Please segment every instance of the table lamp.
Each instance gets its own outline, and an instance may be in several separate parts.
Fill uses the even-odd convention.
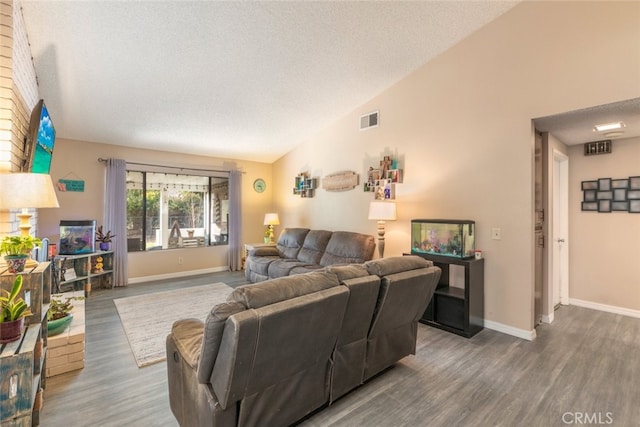
[[[274,243],[274,225],[278,225],[280,224],[278,214],[276,213],[266,213],[264,219],[264,225],[268,226],[269,239],[269,243],[273,244]]]
[[[59,205],[51,178],[49,174],[27,173],[5,173],[0,175],[0,210],[17,209],[22,209],[21,213],[16,216],[20,219],[19,228],[22,236],[30,235],[32,213],[31,215],[27,209],[48,208],[57,208]],[[27,265],[36,265],[35,261],[30,260]]]
[[[396,220],[396,202],[375,201],[371,202],[370,201],[368,219],[371,220],[377,220],[378,246],[379,257],[383,258],[385,242],[384,233],[385,235],[385,221],[392,220]]]

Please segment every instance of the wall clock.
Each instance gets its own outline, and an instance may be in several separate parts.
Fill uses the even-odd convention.
[[[264,180],[260,178],[254,181],[253,186],[254,190],[258,193],[260,193],[264,192],[266,188],[266,184]]]

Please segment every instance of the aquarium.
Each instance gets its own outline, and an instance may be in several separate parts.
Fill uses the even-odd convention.
[[[411,231],[412,247],[411,252],[415,254],[427,254],[460,258],[470,258],[474,257],[475,247],[475,222],[469,220],[415,219],[411,221]]]
[[[60,235],[59,254],[64,255],[70,255],[87,253],[91,253],[95,251],[95,240],[96,220],[62,220],[60,223]]]

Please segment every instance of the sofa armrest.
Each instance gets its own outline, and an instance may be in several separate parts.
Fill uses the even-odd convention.
[[[190,367],[195,370],[199,360],[204,327],[204,323],[198,319],[192,318],[179,320],[173,323],[171,333],[177,348],[181,356]]]
[[[263,247],[258,247],[253,249],[249,251],[249,256],[279,256],[279,252],[277,248],[273,246],[265,246]]]

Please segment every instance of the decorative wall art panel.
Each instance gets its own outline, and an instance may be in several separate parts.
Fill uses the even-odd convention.
[[[640,213],[640,176],[635,176],[625,179],[600,178],[595,180],[582,181],[581,186],[583,197],[581,205],[581,210],[586,211],[606,213],[615,212],[621,212]]]

